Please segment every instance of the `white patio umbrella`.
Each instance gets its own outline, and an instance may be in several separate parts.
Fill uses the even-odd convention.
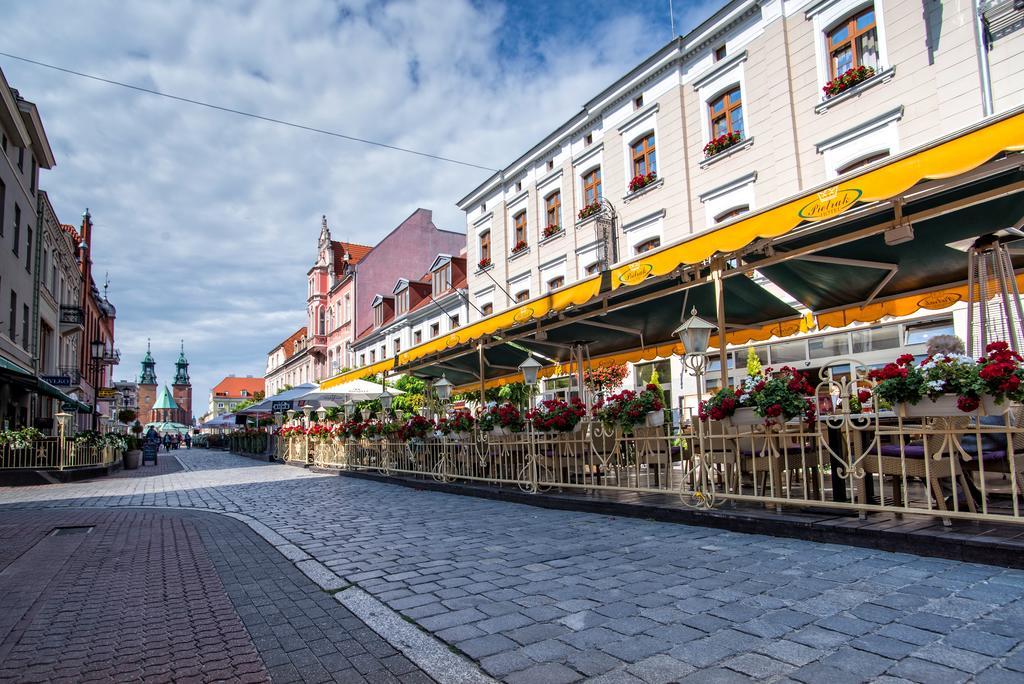
[[[381,394],[384,388],[378,383],[358,379],[323,390],[317,389],[302,396],[301,401],[308,402],[333,401],[340,404],[350,399],[357,402],[377,399]],[[404,392],[388,386],[388,392],[394,396],[404,394]]]

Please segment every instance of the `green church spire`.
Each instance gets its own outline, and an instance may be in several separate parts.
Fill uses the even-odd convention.
[[[173,384],[177,386],[190,384],[188,369],[189,364],[184,353],[183,340],[181,340],[181,348],[179,357],[175,365],[177,367]]]
[[[155,372],[155,362],[151,354],[150,342],[147,338],[147,352],[141,364],[141,371],[139,379],[139,384],[152,385],[158,384]]]

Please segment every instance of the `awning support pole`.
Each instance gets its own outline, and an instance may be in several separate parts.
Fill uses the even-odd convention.
[[[479,376],[479,403],[480,411],[481,413],[486,405],[485,394],[485,365],[484,348],[482,342],[477,344],[478,350]]]
[[[717,323],[719,334],[719,346],[720,369],[721,388],[728,387],[728,370],[726,360],[726,329],[724,287],[722,271],[724,265],[719,259],[712,272],[717,311]],[[698,388],[699,395],[703,395],[703,388]]]

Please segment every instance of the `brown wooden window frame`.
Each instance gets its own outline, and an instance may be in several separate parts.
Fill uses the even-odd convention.
[[[491,230],[486,230],[479,235],[479,244],[480,262],[491,259]]]
[[[564,286],[565,282],[564,276],[557,276],[547,281],[548,290],[551,291],[558,289]]]
[[[513,219],[514,235],[513,247],[521,242],[527,242],[527,213],[525,209],[514,215]]]
[[[871,153],[847,162],[836,169],[836,175],[841,176],[886,158],[890,156],[890,150],[884,150]]]
[[[588,206],[596,202],[600,202],[602,198],[602,188],[601,167],[597,166],[589,170],[582,176],[583,184],[583,190],[584,206]],[[591,191],[593,191],[594,198],[590,200],[589,196]]]
[[[480,308],[482,316],[487,316],[493,314],[493,303],[489,302],[484,304]]]
[[[826,33],[827,54],[829,74],[829,78],[833,79],[840,75],[837,71],[833,55],[848,45],[852,56],[851,69],[861,66],[863,58],[858,51],[856,39],[871,31],[875,31],[876,53],[880,51],[878,34],[877,13],[874,3],[858,10],[832,26]],[[871,24],[862,29],[857,30],[857,21],[860,17],[870,12],[874,14],[874,19]],[[848,29],[848,34],[846,38],[836,43],[833,42],[833,35],[844,28]]]
[[[734,207],[720,213],[714,217],[714,223],[718,224],[744,214],[749,213],[750,209],[749,205],[746,204]]]
[[[733,118],[735,109],[742,109],[743,105],[742,89],[738,84],[734,84],[709,101],[708,107],[711,137],[713,139],[723,135],[738,133],[745,138],[745,127],[742,117],[742,111],[739,117],[739,127],[735,126]],[[724,117],[726,124],[726,133],[717,133],[716,128],[716,122]],[[720,101],[724,105],[721,113],[715,114],[715,107]],[[739,93],[737,100],[733,101],[731,97],[732,93]]]
[[[560,190],[556,190],[545,198],[545,209],[546,225],[561,225],[561,194]]]
[[[633,176],[645,176],[649,173],[657,173],[656,152],[656,143],[654,131],[649,131],[637,139],[630,145],[632,161]],[[641,171],[641,165],[645,170]]]
[[[640,254],[657,249],[661,246],[661,240],[658,236],[649,238],[638,244],[634,248],[634,254]]]
[[[515,302],[524,302],[530,300],[530,294],[528,289],[524,289],[516,293],[515,298]]]

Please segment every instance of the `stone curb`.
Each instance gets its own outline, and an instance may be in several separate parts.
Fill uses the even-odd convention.
[[[434,637],[402,619],[400,615],[358,587],[351,587],[335,595],[338,601],[423,670],[439,682],[478,683],[488,683],[496,681],[485,674],[469,661],[455,654]]]

